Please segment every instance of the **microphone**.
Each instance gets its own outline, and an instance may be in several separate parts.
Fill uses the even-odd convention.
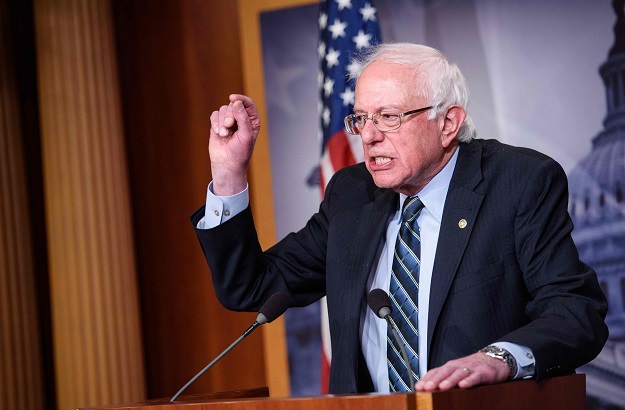
[[[371,291],[368,296],[368,305],[377,316],[384,319],[389,318],[392,311],[391,303],[390,299],[388,295],[384,290],[378,288]]]
[[[391,316],[392,306],[389,296],[384,290],[377,288],[370,291],[367,298],[368,304],[371,310],[379,317],[386,320],[397,344],[399,346],[402,357],[406,365],[408,371],[410,391],[414,391],[414,387],[415,383],[410,362],[407,356],[404,344],[397,331],[396,326]]]
[[[209,369],[222,358],[240,342],[259,326],[271,322],[283,314],[291,305],[290,297],[284,292],[272,294],[261,308],[255,322],[247,329],[243,333],[240,337],[236,340],[218,356],[183,386],[172,398],[170,402],[175,402],[178,397],[192,384]]]

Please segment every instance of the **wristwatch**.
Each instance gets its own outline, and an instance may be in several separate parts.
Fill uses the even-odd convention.
[[[500,360],[504,362],[508,367],[510,371],[508,379],[512,379],[516,375],[517,371],[517,364],[515,358],[506,350],[500,347],[492,345],[490,345],[478,351],[489,356]]]

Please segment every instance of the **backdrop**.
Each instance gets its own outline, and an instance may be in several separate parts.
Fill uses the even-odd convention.
[[[426,44],[438,48],[459,65],[467,79],[471,93],[470,113],[474,119],[480,138],[495,138],[509,144],[534,148],[557,159],[569,175],[575,228],[574,236],[583,259],[595,267],[609,300],[610,341],[598,359],[582,370],[588,374],[589,407],[622,406],[625,401],[625,236],[623,195],[625,172],[625,120],[625,54],[608,55],[615,43],[616,7],[609,0],[510,0],[503,2],[496,0],[431,1],[419,0],[376,0],[383,41],[406,41]],[[317,5],[264,13],[261,17],[262,41],[276,221],[278,239],[300,228],[318,208],[320,196],[316,173],[321,147],[319,132],[317,39]],[[320,361],[319,307],[313,306],[288,312],[287,325],[292,395],[318,394]],[[602,64],[613,72],[605,82],[598,71]],[[607,157],[596,154],[601,150],[617,153]],[[606,218],[606,202],[612,207]]]

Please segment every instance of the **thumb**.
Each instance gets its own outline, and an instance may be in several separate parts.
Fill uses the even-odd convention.
[[[253,135],[250,119],[242,101],[238,100],[233,103],[233,113],[237,123],[238,133],[250,139]]]

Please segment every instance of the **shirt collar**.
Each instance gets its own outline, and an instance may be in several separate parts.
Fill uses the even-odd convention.
[[[457,160],[460,146],[458,146],[448,163],[445,166],[417,195],[424,205],[424,206],[437,221],[441,224],[443,210],[449,186]],[[399,210],[401,210],[407,196],[400,193]]]

